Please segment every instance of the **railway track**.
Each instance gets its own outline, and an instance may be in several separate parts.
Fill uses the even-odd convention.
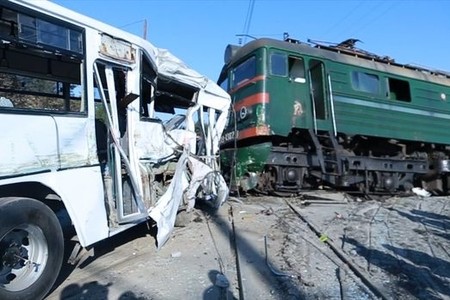
[[[262,288],[266,292],[258,295],[258,299],[445,299],[450,298],[450,267],[448,249],[450,245],[448,230],[450,223],[450,197],[437,197],[425,198],[416,196],[394,197],[380,201],[370,200],[344,202],[342,197],[331,201],[329,197],[317,197],[305,199],[296,198],[284,199],[270,197],[247,199],[244,204],[233,206],[230,215],[235,243],[236,263],[239,269],[236,280],[240,292],[236,299],[255,299],[255,290]],[[256,272],[260,275],[259,281],[251,280]]]
[[[272,295],[268,294],[262,299],[314,299],[314,286],[321,290],[321,286],[305,279],[303,274],[305,270],[295,264],[291,264],[286,260],[282,271],[279,265],[284,263],[276,260],[272,252],[268,251],[268,243],[279,243],[265,236],[261,244],[254,244],[254,248],[248,255],[248,245],[242,245],[243,235],[242,231],[247,229],[242,227],[241,217],[237,208],[231,205],[229,211],[231,227],[231,242],[235,259],[236,278],[235,283],[238,292],[235,297],[240,300],[249,299],[254,299],[253,293],[255,288],[250,277],[254,277],[254,273],[263,273],[266,278],[262,284],[274,284],[271,289]],[[292,218],[286,222],[295,227],[299,221],[304,224],[303,228],[307,229],[310,236],[315,236],[317,242],[323,244],[316,247],[315,242],[306,242],[305,239],[295,238],[288,241],[291,245],[282,244],[286,248],[292,247],[295,243],[297,248],[301,247],[305,250],[305,243],[310,256],[317,257],[322,256],[332,264],[324,263],[321,271],[330,273],[323,277],[336,277],[335,283],[332,287],[328,286],[334,299],[391,299],[373,282],[368,274],[349,260],[346,254],[337,247],[333,241],[324,237],[319,228],[303,216],[299,208],[289,200],[278,199],[281,207],[271,211],[278,219],[286,218],[278,212],[283,211]],[[251,255],[256,255],[255,261],[259,262],[259,266],[249,265],[248,260]],[[329,203],[328,199],[315,199],[316,203]],[[350,289],[344,287],[344,281],[352,281]],[[291,256],[302,256],[300,252],[292,251]],[[283,252],[283,246],[279,248],[283,256],[290,255]],[[320,248],[325,244],[329,251]],[[322,291],[323,296],[331,296]],[[294,217],[297,223],[292,223]],[[325,265],[332,265],[326,268]]]
[[[380,287],[370,279],[370,275],[365,272],[356,265],[352,263],[346,254],[332,241],[324,235],[325,234],[309,220],[304,217],[298,208],[297,208],[289,201],[285,199],[285,202],[294,214],[298,216],[317,237],[331,249],[335,256],[339,261],[347,266],[353,273],[356,277],[360,279],[363,284],[376,296],[381,299],[386,300],[391,298],[385,294]],[[341,299],[344,298],[341,293]]]

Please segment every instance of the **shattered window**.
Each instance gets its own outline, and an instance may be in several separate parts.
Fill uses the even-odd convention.
[[[57,111],[64,111],[81,112],[81,91],[78,85],[43,79],[6,73],[0,73],[0,97],[3,98],[4,103],[8,102],[8,104],[2,106],[17,109],[44,110]]]
[[[81,84],[82,61],[72,57],[66,57],[63,55],[54,55],[45,51],[33,49],[24,49],[10,45],[0,45],[0,53],[2,53],[0,79],[0,95],[4,100],[1,102],[6,104],[0,105],[0,109],[9,108],[31,110],[40,110],[62,112],[86,112],[86,105],[84,100],[84,91]]]
[[[180,82],[177,82],[160,74],[154,95],[154,103],[153,107],[154,113],[153,112],[154,117],[164,122],[176,116],[185,115],[188,108],[189,108],[195,104],[194,99],[198,89]]]
[[[140,108],[140,112],[141,118],[154,118],[154,112],[152,108],[153,103],[154,99],[154,84],[156,77],[156,73],[151,63],[149,58],[143,52],[141,56],[142,60],[141,62],[142,66],[141,77],[141,93],[140,102],[141,100]]]

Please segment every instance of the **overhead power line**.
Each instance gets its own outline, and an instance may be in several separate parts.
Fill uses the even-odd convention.
[[[255,0],[249,0],[249,4],[245,21],[243,31],[243,41],[244,45],[246,43],[246,39],[249,33],[251,23],[252,19],[253,11],[255,3]]]

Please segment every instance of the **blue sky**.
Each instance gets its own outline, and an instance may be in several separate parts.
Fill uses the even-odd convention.
[[[308,39],[337,43],[348,38],[356,38],[362,41],[358,47],[381,56],[390,56],[400,63],[407,63],[450,72],[450,0],[381,1],[361,0],[333,1],[318,0],[314,1],[298,0],[255,0],[250,20],[249,15],[250,0],[84,0],[52,0],[56,3],[142,37],[144,32],[144,20],[147,20],[147,39],[157,47],[166,48],[197,71],[216,81],[222,65],[224,49],[229,44],[239,44],[239,38],[235,35],[246,33],[255,37],[268,37],[282,39],[284,31],[289,33],[290,37],[304,41]],[[248,41],[252,38],[244,38],[242,42]]]

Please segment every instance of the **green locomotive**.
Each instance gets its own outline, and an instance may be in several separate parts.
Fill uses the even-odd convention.
[[[450,169],[450,74],[397,63],[391,58],[378,56],[354,47],[355,40],[349,40],[334,46],[299,42],[291,39],[277,40],[264,38],[252,41],[241,47],[229,45],[225,52],[225,63],[218,82],[232,97],[234,106],[221,145],[222,168],[233,189],[252,190],[268,193],[294,193],[323,186],[367,193],[395,193],[409,190],[415,186],[446,194],[449,187],[448,176]]]

